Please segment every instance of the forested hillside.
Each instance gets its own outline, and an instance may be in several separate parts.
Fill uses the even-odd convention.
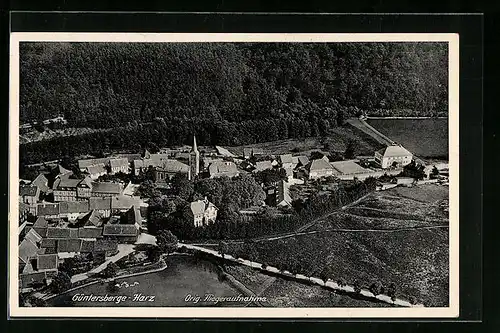
[[[131,121],[148,122],[161,116],[168,122],[178,118],[195,124],[204,119],[234,123],[258,119],[300,119],[310,121],[311,126],[335,126],[338,113],[343,111],[346,117],[359,109],[371,114],[381,113],[429,116],[447,112],[447,44],[427,43],[225,43],[21,43],[21,87],[20,110],[22,123],[64,115],[71,127],[114,127],[126,124]]]

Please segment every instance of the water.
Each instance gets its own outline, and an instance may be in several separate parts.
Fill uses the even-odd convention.
[[[219,269],[211,262],[185,255],[169,256],[167,260],[168,267],[164,271],[115,280],[122,285],[118,290],[111,290],[107,283],[91,285],[54,298],[49,301],[49,306],[66,307],[107,307],[111,306],[138,307],[142,306],[165,307],[188,306],[244,306],[245,302],[221,302],[215,303],[212,295],[216,297],[232,297],[240,295],[238,291],[222,280]],[[99,296],[106,297],[99,300],[89,300],[88,296]]]

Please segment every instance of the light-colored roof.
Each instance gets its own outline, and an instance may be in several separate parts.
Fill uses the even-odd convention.
[[[143,160],[134,160],[133,163],[134,168],[142,168],[144,164]]]
[[[355,162],[351,160],[347,160],[345,161],[341,161],[331,162],[331,165],[339,172],[343,174],[348,174],[365,173],[371,171],[369,170],[364,168]]]
[[[36,256],[38,249],[37,245],[28,239],[24,239],[20,244],[18,249],[19,253],[19,258],[24,262],[28,262],[29,258]]]
[[[98,197],[91,197],[89,200],[89,209],[94,210],[110,210],[111,208],[111,198],[109,197],[102,198]]]
[[[283,154],[285,155],[280,155],[279,158],[280,163],[293,163],[293,159],[291,154]]]
[[[323,159],[316,159],[316,160],[309,161],[311,162],[305,167],[310,171],[330,170],[334,170],[331,164]]]
[[[195,215],[202,214],[209,208],[213,207],[217,209],[218,208],[207,200],[196,200],[198,201],[191,202],[190,206],[191,212]]]
[[[99,212],[95,210],[92,210],[86,214],[80,221],[81,224],[78,225],[89,226],[93,226],[97,227],[100,226],[102,217],[100,212],[99,214]]]
[[[26,196],[36,196],[38,193],[38,187],[29,185],[30,186],[19,186],[19,195],[23,197]]]
[[[277,194],[277,204],[282,204],[291,205],[292,201],[289,191],[289,188],[288,183],[282,180],[278,183]]]
[[[48,227],[48,223],[46,219],[44,217],[40,216],[41,217],[38,217],[33,226],[34,227],[42,228],[47,227]]]
[[[95,159],[87,159],[79,160],[78,163],[79,169],[85,169],[92,165],[103,164],[105,165],[109,163],[110,158],[97,158]]]
[[[231,157],[235,157],[235,155],[233,154],[228,150],[220,146],[215,146],[216,149],[218,153],[219,154],[223,156]]]
[[[129,164],[129,162],[127,158],[113,158],[115,159],[110,159],[109,163],[111,168],[119,168],[130,165]]]
[[[48,180],[45,176],[44,174],[39,174],[33,181],[31,184],[37,186],[41,191],[46,192],[49,190],[48,184]]]
[[[272,162],[270,161],[259,161],[258,163],[257,161],[255,165],[256,171],[262,171],[268,169],[272,169],[273,167]]]
[[[92,192],[97,193],[117,194],[121,193],[123,189],[122,185],[118,183],[106,182],[92,182]]]
[[[56,189],[57,188],[76,188],[78,185],[82,180],[82,179],[61,178],[60,178],[54,183]]]
[[[111,209],[121,209],[119,210],[128,209],[134,206],[138,208],[140,207],[141,201],[140,197],[136,196],[118,195],[120,196],[115,196],[111,198]]]
[[[299,163],[304,166],[308,164],[309,162],[309,158],[306,156],[305,156],[301,155],[303,156],[298,156],[297,158]]]
[[[164,160],[156,167],[160,170],[171,173],[185,173],[189,172],[189,166],[176,160]]]
[[[218,162],[213,162],[209,167],[209,172],[211,176],[235,176],[239,173],[238,172],[236,165],[232,162],[228,161],[222,161]]]
[[[86,168],[88,173],[92,175],[93,174],[97,174],[106,173],[105,165],[101,163],[102,164],[98,164],[90,166],[89,166]]]
[[[40,242],[42,238],[32,227],[26,234],[24,238],[29,240],[33,243],[36,244]]]
[[[378,153],[382,155],[384,157],[396,157],[413,156],[411,155],[413,154],[403,147],[399,145],[392,145],[378,151]]]

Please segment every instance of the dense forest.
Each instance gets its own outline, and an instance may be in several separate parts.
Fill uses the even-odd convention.
[[[238,145],[283,139],[326,135],[330,128],[343,125],[345,118],[363,113],[374,115],[432,116],[447,114],[447,44],[441,43],[165,43],[22,43],[20,57],[21,82],[20,109],[21,124],[63,115],[67,120],[69,127],[114,128],[117,130],[47,140],[21,145],[21,165],[86,153],[103,154],[111,150],[137,150],[141,148],[189,143],[195,131],[200,144]]]
[[[262,118],[283,119],[297,117],[301,119],[334,119],[341,108],[355,107],[370,113],[390,112],[417,115],[434,115],[447,112],[447,45],[442,43],[122,43],[22,43],[20,51],[21,88],[20,115],[22,123],[64,115],[72,127],[115,127],[133,121],[148,122],[159,116],[168,121],[179,117],[196,123],[200,119],[224,120],[230,122],[240,122]]]

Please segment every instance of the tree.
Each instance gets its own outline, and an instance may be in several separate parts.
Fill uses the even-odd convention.
[[[356,140],[351,139],[351,140],[348,141],[346,149],[344,153],[344,157],[347,159],[351,159],[355,158],[358,153],[359,149],[359,142]]]
[[[344,160],[344,157],[342,153],[334,150],[331,150],[328,157],[331,162],[341,161]]]
[[[326,283],[328,280],[332,278],[332,270],[330,266],[325,266],[321,272],[320,274],[320,278]]]
[[[434,166],[431,172],[430,177],[431,179],[435,179],[439,177],[440,173],[436,166]]]
[[[369,290],[371,292],[376,296],[380,294],[382,291],[382,285],[379,281],[375,281],[370,285]]]
[[[104,278],[108,278],[115,277],[119,269],[118,265],[114,262],[110,262],[106,267],[101,273],[101,274]]]
[[[361,291],[361,282],[360,284],[359,280],[357,280],[353,283],[355,284],[353,285],[355,293],[360,293]]]
[[[176,173],[172,179],[172,187],[175,193],[181,198],[185,200],[190,200],[191,197],[194,191],[194,186],[192,182],[188,180],[187,176],[186,175],[181,173]]]
[[[59,271],[55,277],[53,279],[51,285],[50,283],[51,288],[54,293],[60,293],[65,291],[69,289],[72,285],[70,276],[67,273],[63,271]]]
[[[393,301],[395,301],[397,296],[397,289],[395,284],[393,283],[391,283],[388,288],[387,291],[387,295],[392,298],[390,299]]]
[[[223,259],[224,257],[224,256],[228,251],[228,244],[226,242],[222,241],[220,241],[218,247],[218,253],[220,254]]]
[[[174,252],[177,248],[178,240],[176,236],[169,230],[161,230],[156,237],[158,248],[164,253],[170,253]]]
[[[413,178],[417,180],[421,180],[424,179],[425,175],[424,166],[419,164],[418,166],[415,161],[416,160],[412,160],[410,163],[405,166],[404,167],[402,172],[401,173],[402,176],[409,177]]]
[[[340,287],[343,287],[347,285],[345,284],[347,284],[345,279],[341,277],[341,279],[340,277],[337,281],[337,285]]]

